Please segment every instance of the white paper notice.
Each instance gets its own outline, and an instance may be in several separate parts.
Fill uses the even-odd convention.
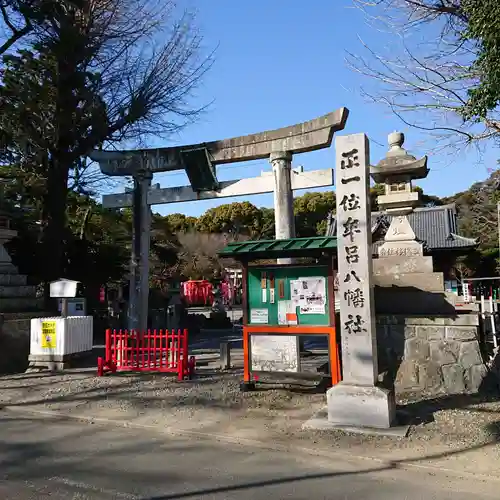
[[[295,288],[300,291],[298,302],[300,309],[300,314],[325,314],[326,310],[326,279],[323,277],[309,277],[305,278],[300,278],[297,280],[301,284],[295,287]]]
[[[288,300],[283,300],[278,302],[278,325],[297,325],[296,307],[293,302],[294,301]]]
[[[251,309],[250,312],[250,323],[257,324],[267,324],[268,322],[268,309]]]
[[[286,317],[288,310],[288,308],[286,302],[289,302],[287,301],[279,301],[278,304],[278,324],[281,325],[287,325],[287,321]]]
[[[270,291],[270,303],[273,304],[275,303],[275,288],[271,288]]]
[[[323,305],[314,304],[316,305],[309,305],[301,306],[300,309],[300,313],[303,314],[325,314],[326,311],[324,303]]]
[[[298,280],[291,280],[290,283],[290,293],[291,299],[294,304],[296,307],[301,305],[301,300],[303,300],[304,296],[302,288],[302,282]]]

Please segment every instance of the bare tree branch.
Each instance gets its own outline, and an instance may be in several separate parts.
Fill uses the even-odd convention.
[[[355,5],[364,11],[371,24],[376,27],[382,26],[386,33],[391,33],[395,41],[385,53],[376,52],[365,43],[361,41],[365,56],[347,52],[346,61],[350,69],[366,78],[367,83],[361,87],[361,92],[367,101],[374,103],[383,103],[406,125],[426,132],[442,147],[462,147],[483,141],[500,138],[500,115],[497,110],[492,110],[486,117],[470,120],[463,119],[463,110],[469,100],[469,91],[476,87],[480,79],[473,64],[477,56],[477,47],[474,41],[465,39],[463,33],[467,23],[467,17],[461,6],[461,0],[354,0]],[[427,26],[431,22],[440,28],[434,40],[417,36],[417,25]],[[403,48],[398,52],[393,49],[398,46]]]
[[[1,19],[9,34],[7,34],[6,39],[0,46],[0,55],[3,55],[20,40],[34,30],[30,17],[30,10],[35,9],[33,2],[21,2],[14,0],[2,0],[0,3],[0,7]]]
[[[180,246],[178,257],[179,261],[178,273],[186,279],[212,278],[217,273],[222,274],[225,267],[236,264],[232,260],[219,258],[218,253],[224,247],[235,239],[232,235],[217,233],[205,233],[194,231],[183,233],[179,233],[178,238]],[[249,238],[240,235],[237,239],[243,241]]]
[[[93,10],[88,15],[88,30],[95,30],[88,36],[94,41],[92,58],[89,62],[89,69],[100,72],[101,78],[96,84],[96,89],[106,103],[108,126],[105,140],[109,142],[142,141],[149,135],[167,137],[194,121],[204,110],[207,104],[193,107],[190,99],[198,83],[213,63],[213,51],[203,57],[203,39],[195,24],[194,14],[185,12],[176,23],[171,19],[175,14],[175,4],[170,0],[155,2],[148,0],[105,0],[105,6],[96,2]],[[88,141],[81,143],[81,150],[89,149]]]

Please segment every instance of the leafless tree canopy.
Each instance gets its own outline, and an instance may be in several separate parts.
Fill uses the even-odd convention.
[[[3,28],[5,42],[0,48],[0,56],[24,48],[38,47],[61,61],[71,60],[72,68],[66,68],[68,83],[58,81],[61,67],[50,82],[36,77],[33,83],[41,88],[55,87],[51,95],[58,95],[66,108],[79,111],[66,113],[55,110],[55,103],[41,103],[38,110],[32,110],[33,127],[40,132],[30,154],[17,148],[18,165],[28,168],[29,181],[44,184],[45,172],[33,167],[32,157],[38,158],[48,154],[59,130],[65,135],[73,124],[72,136],[63,149],[70,151],[71,158],[64,160],[71,165],[67,187],[87,194],[109,188],[113,180],[102,175],[97,167],[84,156],[89,150],[100,147],[146,146],[151,137],[168,137],[197,118],[207,103],[192,104],[195,87],[213,62],[213,53],[204,51],[202,35],[196,25],[194,14],[177,9],[174,0],[0,0],[0,24]],[[72,92],[76,73],[89,75],[85,84],[87,92]],[[61,123],[61,116],[68,116],[68,123]],[[61,88],[67,90],[66,99],[62,95]]]
[[[92,106],[92,122],[77,131],[79,135],[68,145],[75,160],[94,148],[127,142],[127,146],[143,145],[153,136],[167,137],[193,121],[203,110],[207,103],[193,104],[193,92],[202,77],[212,64],[212,54],[204,50],[202,36],[195,23],[194,13],[180,11],[172,0],[0,0],[0,8],[2,25],[6,40],[0,48],[0,55],[22,48],[36,47],[52,55],[58,61],[57,72],[53,82],[60,100],[62,91],[72,92],[72,87],[80,84],[75,79],[75,74],[87,75],[87,94],[67,95],[64,104],[72,109],[81,109],[83,118],[89,120],[85,115]],[[67,136],[67,126],[53,120],[54,109],[41,110],[42,127],[49,131],[58,125]],[[85,163],[80,172],[75,175],[76,180],[89,170]],[[102,117],[96,120],[97,110],[102,109]]]
[[[96,90],[105,103],[108,126],[106,141],[110,142],[135,141],[143,143],[149,135],[167,136],[189,123],[202,111],[203,106],[192,106],[192,92],[212,63],[212,53],[203,55],[202,36],[195,24],[195,15],[188,12],[180,14],[173,0],[88,0],[81,3],[84,7],[76,8],[73,17],[83,36],[87,59],[84,63],[89,71],[96,73],[101,77],[95,81]],[[50,40],[62,27],[49,24],[42,35]]]
[[[456,262],[455,266],[451,269],[451,273],[460,284],[463,284],[464,280],[474,274],[461,257]]]
[[[177,21],[175,5],[172,0],[155,1],[149,0],[95,0],[86,14],[84,28],[95,30],[92,36],[94,56],[88,66],[101,74],[101,95],[106,103],[110,130],[109,139],[115,141],[143,139],[149,135],[168,136],[198,116],[202,108],[192,106],[192,92],[212,62],[211,53],[203,57],[202,37],[194,22],[194,15],[186,12]]]
[[[92,194],[91,187],[102,178],[84,159],[95,148],[144,146],[153,137],[168,137],[189,123],[203,111],[204,106],[194,101],[193,91],[212,62],[212,54],[205,55],[201,34],[194,23],[194,14],[180,12],[173,0],[0,0],[0,15],[7,40],[0,52],[13,54],[20,49],[26,49],[3,62],[3,91],[1,130],[4,135],[2,163],[13,170],[13,179],[19,178],[18,164],[34,179],[41,184],[41,216],[47,264],[44,280],[49,281],[61,275],[64,257],[62,235],[65,231],[68,187],[74,187],[84,194]]]
[[[470,64],[476,59],[478,47],[474,41],[467,40],[462,36],[467,20],[460,6],[460,0],[354,0],[355,5],[362,9],[373,28],[393,37],[392,45],[383,53],[377,52],[361,40],[361,54],[347,53],[347,64],[354,71],[368,78],[361,91],[368,101],[385,103],[405,124],[429,133],[438,146],[460,146],[500,137],[500,117],[496,109],[479,121],[463,119],[462,111],[468,100],[468,90],[478,85],[479,77]]]
[[[235,239],[230,235],[214,233],[204,233],[195,231],[191,231],[186,233],[180,233],[177,235],[180,246],[179,256],[179,274],[186,278],[197,279],[210,277],[218,273],[222,273],[225,267],[233,267],[237,264],[228,259],[219,259],[218,252]],[[249,239],[240,235],[239,240]]]

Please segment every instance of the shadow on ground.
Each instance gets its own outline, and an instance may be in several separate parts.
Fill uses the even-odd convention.
[[[243,394],[239,389],[241,370],[225,372],[206,369],[199,372],[193,380],[177,381],[174,375],[165,375],[154,373],[122,373],[98,378],[94,376],[97,357],[103,355],[103,347],[97,346],[91,357],[78,361],[78,367],[67,372],[46,372],[4,376],[0,380],[8,382],[3,384],[2,391],[8,397],[4,399],[4,405],[21,407],[26,406],[34,407],[67,403],[84,404],[114,400],[125,402],[129,407],[141,409],[153,406],[164,408],[180,406],[184,407],[191,406],[195,409],[211,408],[244,410],[252,406],[253,402],[262,410],[266,410],[266,399],[273,399],[272,410],[296,409],[297,405],[291,400],[298,397],[304,405],[324,402],[324,393],[328,386],[326,381],[308,381],[303,383],[295,381],[280,382],[263,379],[257,391]],[[479,394],[442,396],[423,399],[417,395],[408,395],[408,400],[398,406],[399,423],[421,426],[434,422],[436,412],[457,409],[478,413],[485,412],[500,413],[500,406],[495,410],[489,410],[486,404],[500,402],[500,393],[495,379],[486,380]],[[9,398],[8,394],[20,391],[25,393],[14,399]],[[65,390],[53,390],[59,385]],[[261,404],[256,402],[261,398],[265,401]]]
[[[433,422],[435,413],[444,410],[454,410],[458,409],[473,412],[497,413],[498,411],[492,410],[479,406],[488,403],[494,403],[500,401],[500,393],[491,391],[485,391],[477,394],[469,395],[465,394],[444,396],[430,398],[413,401],[403,405],[398,405],[397,409],[401,424],[420,425],[424,425]]]
[[[163,500],[187,498],[199,498],[204,496],[252,490],[255,498],[259,498],[260,489],[270,486],[301,483],[325,478],[330,479],[341,476],[352,476],[361,480],[367,476],[386,471],[396,470],[408,464],[409,460],[394,460],[357,470],[330,472],[314,472],[297,475],[287,472],[279,477],[269,477],[272,473],[262,474],[262,479],[254,481],[240,481],[224,469],[224,447],[205,440],[177,440],[151,433],[118,431],[107,426],[78,424],[65,425],[64,419],[44,419],[13,415],[8,412],[1,412],[0,419],[2,430],[0,434],[0,462],[4,478],[10,482],[28,482],[36,485],[37,481],[59,485],[73,486],[85,490],[93,488],[95,493],[104,492],[115,498],[134,498],[138,500]],[[412,464],[459,454],[465,450],[455,450],[448,452],[423,456],[419,460],[411,459]],[[248,449],[240,448],[230,450],[243,460],[242,467],[247,469]],[[207,462],[205,452],[213,458],[216,445],[220,450],[220,464]],[[148,489],[153,491],[144,495]]]

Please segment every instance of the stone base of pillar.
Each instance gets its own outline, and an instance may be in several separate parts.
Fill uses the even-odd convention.
[[[396,420],[396,407],[394,391],[379,387],[361,386],[351,385],[341,382],[327,391],[327,398],[328,420],[329,424],[341,427],[363,427],[379,429],[387,429],[394,425]]]

